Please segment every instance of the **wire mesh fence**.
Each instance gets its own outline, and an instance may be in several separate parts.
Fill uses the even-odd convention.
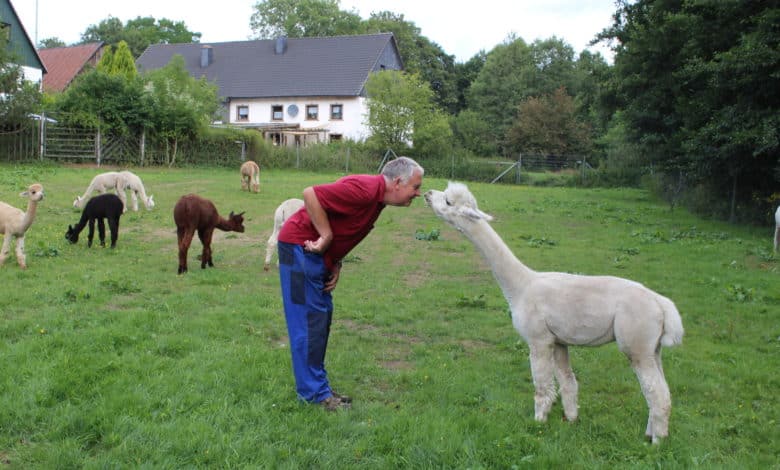
[[[117,166],[236,166],[246,159],[254,159],[264,168],[295,169],[314,171],[337,171],[345,173],[376,173],[388,158],[394,158],[398,155],[392,148],[381,152],[368,150],[365,145],[343,142],[319,145],[287,147],[274,145],[257,136],[262,145],[249,145],[253,139],[235,138],[230,133],[217,138],[200,135],[174,139],[149,132],[142,132],[138,135],[119,135],[103,132],[99,129],[62,124],[55,116],[43,117],[14,129],[0,132],[0,161],[45,161]],[[465,181],[477,181],[507,184],[560,185],[583,181],[595,172],[584,157],[534,154],[518,154],[505,159],[479,158],[454,152],[450,157],[433,159],[416,156],[426,170],[426,175]]]

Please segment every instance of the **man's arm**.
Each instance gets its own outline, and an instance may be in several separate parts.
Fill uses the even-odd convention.
[[[333,233],[326,213],[319,201],[313,188],[311,186],[304,189],[303,194],[304,205],[315,228],[320,236],[317,240],[311,241],[308,240],[304,242],[304,248],[308,251],[320,254],[324,253],[328,248],[333,239]]]

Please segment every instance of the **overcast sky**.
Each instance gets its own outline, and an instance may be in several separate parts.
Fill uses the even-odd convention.
[[[457,62],[465,62],[481,50],[489,51],[513,33],[530,43],[537,39],[545,39],[554,35],[567,41],[577,53],[587,48],[587,43],[599,32],[610,24],[612,14],[615,10],[614,0],[481,0],[475,1],[429,0],[342,0],[339,5],[342,10],[355,11],[365,19],[373,12],[386,10],[403,15],[405,20],[415,23],[425,37],[441,46],[445,53],[455,56]],[[224,42],[250,39],[252,33],[249,24],[257,0],[224,0],[212,1],[172,0],[10,0],[33,42],[48,38],[56,37],[68,44],[78,42],[86,28],[112,16],[124,22],[139,16],[161,18],[184,22],[189,30],[202,33],[201,42]],[[611,55],[605,46],[588,49],[601,52],[609,61]]]

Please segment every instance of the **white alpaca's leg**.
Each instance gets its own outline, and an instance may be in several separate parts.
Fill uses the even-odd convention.
[[[276,249],[278,241],[278,234],[280,230],[280,225],[275,224],[274,229],[272,233],[267,242],[267,246],[265,259],[264,266],[264,270],[269,270],[272,257]]]
[[[131,190],[132,206],[134,211],[138,212],[138,199],[137,192],[133,190]]]
[[[775,232],[774,241],[774,251],[777,252],[779,247],[780,247],[780,226],[779,224],[776,228]]]
[[[560,386],[561,396],[565,416],[568,421],[576,421],[578,417],[578,407],[577,402],[578,386],[575,375],[571,367],[569,357],[568,346],[555,344],[554,348],[555,370],[555,376]]]
[[[543,344],[539,345],[530,345],[530,359],[532,375],[535,389],[535,421],[545,422],[549,412],[555,400],[556,396],[554,377],[554,372],[555,368],[553,354],[553,346],[550,344]]]
[[[23,269],[27,268],[26,262],[26,258],[24,250],[24,235],[17,237],[16,244],[16,251],[15,249],[18,265]]]
[[[7,258],[10,252],[10,245],[12,234],[10,233],[5,233],[4,236],[2,247],[0,250],[0,266],[2,266]]]
[[[647,402],[649,410],[648,424],[645,432],[652,440],[653,444],[657,444],[668,435],[668,426],[671,409],[671,398],[669,389],[660,366],[660,355],[656,354],[657,358],[652,355],[645,355],[631,359],[632,366],[640,383],[641,388]]]

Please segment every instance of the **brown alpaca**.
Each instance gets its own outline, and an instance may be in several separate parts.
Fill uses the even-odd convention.
[[[29,186],[28,189],[20,194],[21,197],[25,197],[29,199],[26,212],[23,212],[19,209],[3,202],[0,202],[0,231],[4,236],[2,247],[0,250],[0,266],[2,266],[10,252],[11,239],[16,238],[16,255],[18,264],[22,269],[26,269],[26,257],[24,251],[24,244],[25,234],[27,230],[32,224],[35,218],[38,202],[44,198],[44,191],[42,185],[36,183]]]
[[[241,165],[240,170],[242,185],[242,190],[246,189],[251,192],[259,192],[259,178],[260,168],[256,162],[249,160]]]
[[[214,204],[210,201],[194,194],[189,194],[181,197],[175,206],[173,214],[177,229],[179,257],[178,275],[187,272],[187,253],[196,230],[203,246],[203,251],[201,257],[201,268],[205,269],[207,265],[213,267],[211,244],[213,232],[215,228],[226,231],[244,232],[243,219],[244,212],[235,215],[232,211],[227,219],[220,216]]]

